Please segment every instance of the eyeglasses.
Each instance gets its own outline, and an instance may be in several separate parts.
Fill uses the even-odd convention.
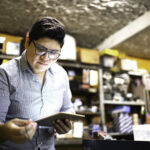
[[[48,57],[52,60],[55,60],[59,58],[60,54],[61,54],[59,50],[49,50],[46,48],[40,45],[35,44],[34,40],[33,43],[35,47],[35,51],[36,55],[42,56],[46,54],[47,53],[48,53]]]

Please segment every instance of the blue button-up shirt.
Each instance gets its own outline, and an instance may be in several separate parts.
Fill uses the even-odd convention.
[[[4,122],[13,118],[19,118],[26,119],[30,118],[34,121],[50,115],[54,114],[58,112],[67,112],[74,113],[72,106],[71,99],[71,95],[68,78],[66,71],[62,67],[55,63],[46,71],[43,87],[39,81],[37,76],[33,73],[27,61],[26,54],[26,50],[19,58],[13,59],[6,63],[0,66],[0,122]]]

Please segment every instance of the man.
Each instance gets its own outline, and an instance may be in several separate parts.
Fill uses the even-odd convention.
[[[31,140],[36,130],[37,123],[36,125],[36,123],[31,121],[32,120],[25,120],[19,119],[15,118],[17,119],[13,119],[5,123],[0,123],[0,142],[7,140],[9,140],[15,143],[24,143],[28,141],[29,140]]]
[[[47,116],[60,112],[65,112],[74,113],[72,106],[71,99],[71,95],[68,78],[67,74],[62,67],[55,63],[59,57],[61,53],[61,49],[63,45],[64,41],[65,32],[64,27],[59,21],[53,18],[49,17],[45,17],[40,19],[34,24],[29,32],[26,36],[25,45],[26,50],[23,53],[21,57],[12,60],[5,64],[1,65],[0,70],[0,110],[0,121],[4,122],[13,118],[31,119],[35,121]],[[27,142],[26,144],[15,144],[9,141],[5,142],[0,145],[0,148],[14,150],[30,150],[34,149],[49,150],[55,150],[54,145],[54,129],[55,128],[58,133],[64,133],[68,132],[71,128],[71,122],[67,119],[64,121],[58,120],[54,123],[54,127],[42,127],[38,127],[37,131],[34,136],[31,142]]]

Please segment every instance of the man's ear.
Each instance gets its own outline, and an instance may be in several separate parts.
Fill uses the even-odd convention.
[[[25,49],[27,49],[29,45],[29,32],[27,32],[25,38]]]

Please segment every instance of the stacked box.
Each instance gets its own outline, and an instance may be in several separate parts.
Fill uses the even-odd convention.
[[[20,55],[20,48],[21,40],[24,38],[17,36],[9,35],[5,34],[1,34],[0,32],[0,52],[4,54],[11,55]]]
[[[131,115],[130,117],[128,113],[120,113],[118,116],[114,117],[113,122],[115,131],[121,133],[131,133],[132,131],[132,119]]]
[[[99,51],[97,50],[82,48],[77,48],[77,53],[78,53],[77,57],[78,55],[78,60],[83,63],[94,64],[100,64],[99,57]]]

